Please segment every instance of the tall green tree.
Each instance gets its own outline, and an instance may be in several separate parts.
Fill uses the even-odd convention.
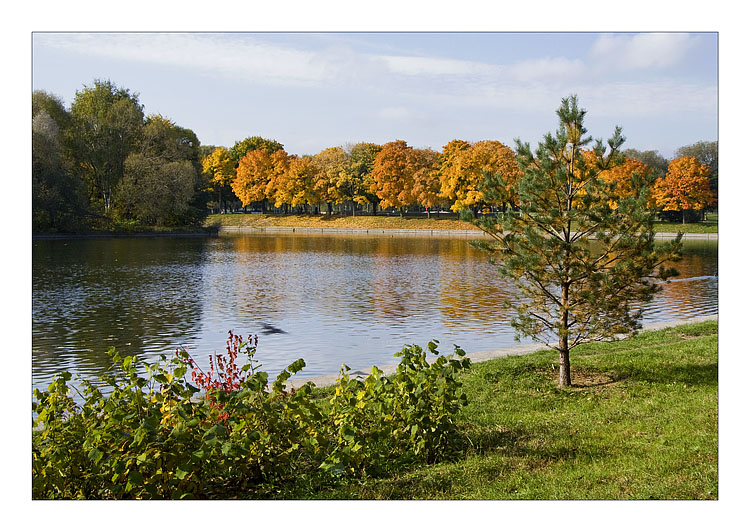
[[[110,81],[96,80],[93,86],[77,91],[71,107],[72,125],[69,131],[68,142],[76,174],[88,183],[90,197],[100,208],[103,213],[107,214],[113,206],[117,187],[123,177],[125,160],[138,140],[144,123],[143,110],[137,95],[124,88],[120,88]]]
[[[123,177],[118,187],[117,210],[125,219],[135,219],[142,223],[160,225],[179,225],[196,221],[198,213],[193,200],[199,189],[200,166],[199,162],[200,144],[194,132],[177,125],[172,121],[160,115],[150,115],[146,120],[139,137],[125,161]]]
[[[63,150],[63,141],[66,131],[70,124],[70,117],[59,99],[37,90],[32,96],[32,226],[34,231],[75,231],[82,223],[86,207],[86,189],[72,173]]]
[[[270,155],[275,152],[283,149],[283,145],[275,140],[265,138],[258,136],[252,136],[236,142],[229,150],[229,155],[234,164],[235,169],[239,165],[239,161],[248,153],[255,150],[260,150],[264,151]]]
[[[612,338],[619,333],[636,331],[643,313],[641,304],[650,300],[660,288],[658,282],[678,273],[674,269],[665,267],[665,261],[679,259],[680,238],[657,246],[654,237],[654,216],[647,208],[648,192],[653,176],[633,174],[634,194],[618,196],[616,183],[602,178],[601,173],[621,163],[620,148],[624,141],[619,126],[605,145],[601,139],[594,142],[592,158],[581,153],[591,141],[583,124],[585,111],[579,108],[576,95],[563,99],[558,112],[559,128],[555,135],[548,133],[533,153],[528,143],[517,142],[518,160],[522,173],[517,185],[521,213],[509,211],[473,222],[493,238],[474,245],[496,254],[500,274],[516,284],[519,294],[507,304],[516,311],[511,323],[519,336],[525,336],[544,343],[559,352],[559,386],[571,386],[570,350],[583,342]]]
[[[648,150],[644,151],[633,149],[627,149],[622,151],[622,153],[625,157],[639,161],[649,166],[654,173],[656,178],[663,177],[667,172],[669,161],[656,150]]]

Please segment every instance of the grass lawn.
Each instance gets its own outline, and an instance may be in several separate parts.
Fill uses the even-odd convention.
[[[630,340],[581,346],[572,352],[573,388],[560,390],[557,386],[556,352],[547,351],[475,364],[463,380],[470,402],[459,418],[464,443],[454,461],[420,467],[385,478],[372,478],[344,483],[313,493],[295,493],[288,496],[303,498],[368,499],[596,499],[718,499],[718,326],[715,321],[644,333]]]
[[[704,222],[682,224],[678,223],[656,222],[655,229],[658,232],[672,232],[695,233],[718,233],[718,213],[708,213]]]
[[[433,215],[432,219],[391,216],[384,216],[312,215],[237,214],[225,214],[223,215],[208,215],[205,226],[274,227],[324,228],[394,229],[468,230],[478,230],[472,224],[455,219],[437,218]],[[687,224],[676,224],[661,222],[657,222],[655,228],[657,232],[710,233],[718,233],[718,214],[708,214],[706,222]]]

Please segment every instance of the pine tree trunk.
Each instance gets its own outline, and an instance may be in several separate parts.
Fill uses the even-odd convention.
[[[569,345],[568,341],[569,337],[568,326],[568,313],[569,285],[563,284],[561,292],[562,313],[561,316],[561,330],[559,334],[559,348],[558,346],[560,364],[559,375],[559,387],[567,387],[571,386],[570,364],[569,353]]]
[[[560,364],[559,373],[559,387],[567,387],[571,386],[570,364],[569,355],[569,350],[567,346],[567,335],[563,338],[560,338],[559,347],[559,360]]]

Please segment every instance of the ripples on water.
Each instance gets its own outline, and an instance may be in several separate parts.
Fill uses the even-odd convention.
[[[214,238],[132,238],[37,241],[33,242],[32,361],[33,386],[46,385],[54,374],[64,370],[89,378],[102,373],[109,365],[108,348],[115,345],[122,354],[140,354],[151,360],[185,345],[201,365],[207,363],[209,353],[224,350],[228,329],[243,335],[263,333],[265,323],[286,332],[260,336],[257,357],[272,377],[299,356],[308,364],[302,375],[312,376],[337,372],[343,362],[355,369],[394,363],[392,355],[409,342],[424,345],[432,338],[439,340],[445,353],[456,343],[468,352],[513,345],[514,333],[500,304],[512,289],[497,276],[486,255],[472,248],[466,239],[439,237],[291,234],[258,233],[245,236]],[[718,247],[716,241],[687,241],[678,279],[664,284],[664,290],[646,308],[645,321],[665,321],[718,312]]]

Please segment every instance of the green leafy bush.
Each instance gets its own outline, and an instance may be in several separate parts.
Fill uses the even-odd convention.
[[[455,347],[456,358],[440,356],[431,364],[427,362],[425,353],[418,345],[409,345],[394,356],[401,356],[401,361],[394,376],[386,378],[376,366],[362,383],[347,376],[348,367],[344,365],[332,398],[329,418],[335,429],[336,442],[333,453],[327,458],[322,467],[334,473],[378,473],[390,466],[414,462],[433,462],[449,453],[457,434],[453,418],[460,408],[467,404],[466,394],[459,394],[461,385],[456,377],[461,370],[468,368],[470,363],[462,349]],[[429,352],[438,356],[436,341],[428,344]]]
[[[269,384],[268,375],[253,368],[255,343],[230,334],[226,357],[218,357],[209,374],[203,373],[184,350],[171,359],[143,365],[134,357],[121,357],[112,349],[113,371],[98,384],[85,381],[79,391],[71,385],[68,371],[58,376],[46,391],[34,390],[32,451],[33,497],[104,499],[147,498],[216,498],[273,496],[277,487],[311,479],[325,482],[336,476],[375,473],[414,461],[434,461],[448,454],[456,432],[452,417],[466,401],[455,375],[469,364],[457,347],[458,358],[440,357],[430,365],[418,346],[407,346],[399,355],[403,358],[395,375],[386,379],[378,368],[362,383],[342,374],[329,401],[313,400],[309,383],[296,390],[287,390],[287,380],[304,367],[304,361],[298,359]],[[237,354],[244,349],[249,360],[242,368],[237,367]],[[429,351],[437,355],[436,343],[430,343]],[[72,399],[73,391],[81,397],[78,403]],[[192,368],[193,384],[186,377]]]

